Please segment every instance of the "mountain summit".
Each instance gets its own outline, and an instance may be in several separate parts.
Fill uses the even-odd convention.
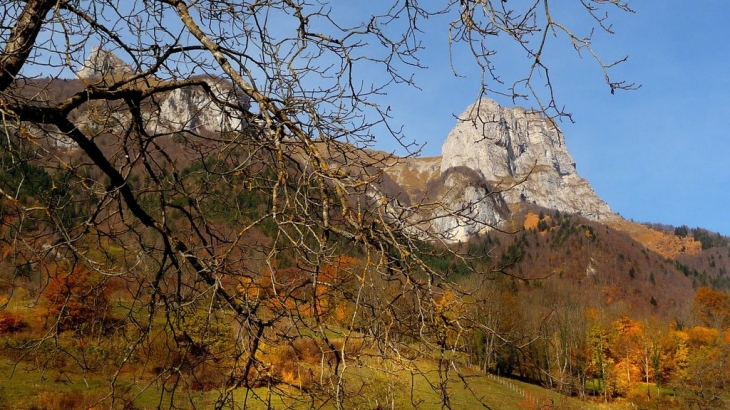
[[[604,201],[597,196],[588,182],[578,175],[575,163],[566,146],[564,137],[555,122],[536,111],[527,110],[521,107],[505,108],[488,99],[481,99],[469,107],[458,119],[457,124],[447,137],[442,150],[441,169],[445,171],[453,167],[464,166],[478,172],[493,186],[498,187],[508,205],[523,202],[532,203],[543,207],[580,215],[596,220],[612,219],[615,215]]]
[[[77,75],[80,79],[84,79],[88,80],[97,77],[105,77],[111,75],[125,75],[133,73],[134,70],[126,63],[112,52],[106,50],[98,46],[92,48],[91,53],[80,69],[78,70]]]
[[[436,234],[448,242],[459,242],[494,228],[505,228],[513,213],[525,203],[570,214],[577,214],[593,220],[608,221],[620,219],[594,191],[588,182],[578,175],[574,161],[567,149],[564,136],[554,121],[539,112],[518,107],[506,108],[489,99],[480,99],[466,109],[458,118],[455,126],[444,143],[441,157],[421,158],[391,158],[385,168],[384,181],[373,195],[382,199],[392,198],[391,212],[394,219],[406,219],[415,233]],[[180,87],[159,94],[146,125],[150,132],[215,132],[244,129],[246,121],[239,115],[250,107],[250,100],[230,83],[213,77],[200,77],[198,85]],[[96,47],[78,72],[78,78],[85,80],[118,81],[134,74],[134,70],[111,52]],[[89,117],[76,120],[81,125],[98,131],[105,123],[99,124]],[[242,110],[226,109],[232,105]],[[127,114],[115,113],[122,118]],[[161,82],[173,80],[156,79]]]
[[[452,241],[462,241],[475,234],[500,226],[517,206],[526,203],[604,221],[618,218],[604,201],[596,195],[589,183],[578,175],[574,161],[567,149],[564,137],[555,122],[538,112],[519,107],[507,109],[488,99],[480,99],[465,110],[444,143],[441,157],[404,159],[387,170],[388,175],[399,184],[412,202],[421,201],[426,197],[444,203],[441,208],[436,207],[429,218],[437,217],[432,227]],[[457,210],[467,214],[460,217],[452,216]]]

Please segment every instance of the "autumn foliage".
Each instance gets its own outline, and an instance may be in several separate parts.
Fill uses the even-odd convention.
[[[725,328],[730,327],[730,296],[726,293],[714,290],[708,287],[700,287],[695,296],[693,304],[693,310],[699,322],[706,326],[721,328]]]
[[[58,331],[71,330],[78,332],[85,332],[94,328],[106,318],[109,310],[109,306],[106,291],[104,284],[94,280],[88,270],[79,265],[68,267],[64,265],[60,265],[51,270],[50,279],[43,294],[48,303],[46,323],[50,322],[57,326]]]
[[[22,316],[18,314],[12,312],[6,311],[0,311],[0,334],[16,333],[25,329],[28,327],[28,324]]]
[[[347,256],[338,256],[332,263],[321,266],[308,266],[292,267],[274,270],[265,270],[261,276],[255,279],[245,277],[240,279],[237,288],[238,296],[251,303],[262,303],[272,311],[283,312],[303,318],[310,318],[316,316],[324,318],[336,318],[340,321],[347,321],[353,312],[352,307],[347,295],[347,287],[358,267],[358,262],[354,258]]]

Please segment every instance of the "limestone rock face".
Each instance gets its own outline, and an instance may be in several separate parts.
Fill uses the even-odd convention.
[[[589,183],[578,175],[573,159],[567,150],[563,134],[552,120],[545,118],[538,112],[517,108],[503,108],[492,100],[482,99],[471,106],[460,116],[457,124],[448,136],[443,146],[441,168],[442,172],[454,167],[462,166],[475,170],[495,189],[499,191],[507,204],[516,204],[522,202],[533,203],[543,207],[580,215],[597,220],[612,219],[616,217],[605,202],[596,195]]]
[[[471,106],[460,116],[457,124],[445,141],[441,157],[402,159],[385,171],[401,190],[396,192],[401,198],[407,195],[408,204],[420,203],[418,217],[428,222],[428,231],[450,242],[464,241],[476,234],[484,233],[495,227],[504,228],[513,211],[519,204],[528,203],[597,220],[618,219],[605,202],[596,195],[589,183],[577,174],[575,164],[566,147],[564,136],[552,120],[544,118],[540,113],[519,108],[503,108],[492,100],[482,99]]]
[[[443,181],[440,187],[440,195],[437,195],[437,202],[443,202],[444,206],[437,208],[432,215],[437,216],[431,220],[432,231],[448,241],[464,241],[475,235],[484,233],[495,227],[500,227],[506,220],[509,214],[509,210],[500,194],[492,191],[486,183],[469,169],[461,168],[452,168],[442,175]]]
[[[97,77],[105,77],[111,75],[120,75],[129,74],[134,71],[131,67],[118,57],[111,52],[95,46],[87,59],[77,73],[79,78],[88,80]]]
[[[229,82],[215,77],[199,77],[198,79],[206,83],[210,91],[201,86],[188,86],[155,95],[157,104],[150,104],[147,110],[143,109],[146,127],[151,132],[217,132],[243,129],[245,122],[240,112],[250,109],[250,98]],[[91,54],[77,73],[78,78],[88,81],[119,81],[134,74],[134,70],[113,53],[94,46]],[[122,123],[128,120],[129,114],[123,111],[110,114],[117,117],[117,123]],[[142,88],[147,86],[146,81],[136,81],[130,85]],[[150,79],[154,81],[163,81],[158,79]]]
[[[205,80],[215,98],[235,108],[217,103],[202,87],[193,87],[179,88],[167,93],[160,106],[156,119],[159,125],[169,130],[200,132],[204,131],[216,132],[242,129],[245,122],[241,116],[239,110],[247,111],[251,105],[248,97],[239,92],[229,83],[209,78]]]
[[[441,157],[429,158],[402,158],[385,170],[389,178],[397,185],[384,192],[386,197],[399,198],[403,208],[417,211],[402,213],[404,209],[394,210],[393,215],[408,215],[407,222],[419,231],[430,233],[422,239],[435,236],[447,242],[465,241],[472,236],[484,233],[495,227],[500,227],[508,219],[510,211],[500,192],[495,192],[478,172],[463,166],[452,167],[443,173],[441,166]]]

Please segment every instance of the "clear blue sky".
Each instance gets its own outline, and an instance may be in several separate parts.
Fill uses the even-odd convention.
[[[564,121],[560,124],[580,174],[590,182],[598,194],[626,219],[703,227],[730,236],[730,143],[728,121],[730,113],[730,3],[726,0],[706,0],[695,2],[683,0],[631,1],[636,14],[611,13],[616,35],[597,37],[594,47],[607,61],[629,55],[628,61],[612,72],[614,76],[642,84],[641,90],[611,94],[599,70],[588,58],[579,59],[570,48],[560,46],[560,39],[552,39],[554,47],[548,50],[558,99],[573,115],[575,123]],[[431,68],[415,75],[421,91],[399,89],[388,97],[397,121],[403,124],[406,136],[426,144],[422,155],[439,155],[443,141],[455,123],[453,115],[461,113],[477,97],[479,77],[467,68],[460,71],[468,78],[457,78],[451,73],[445,53],[446,35],[442,32],[434,32],[427,37],[424,61]],[[582,16],[562,15],[562,20],[581,22]]]

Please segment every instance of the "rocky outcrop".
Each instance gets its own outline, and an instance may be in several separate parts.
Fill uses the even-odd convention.
[[[202,131],[217,132],[242,129],[245,123],[241,113],[247,111],[250,106],[249,98],[241,92],[236,92],[236,88],[228,82],[212,78],[203,79],[210,86],[211,94],[206,93],[202,87],[188,87],[175,89],[166,94],[159,107],[159,111],[154,118],[158,125],[168,130],[200,132]]]
[[[508,219],[509,209],[499,192],[495,192],[479,174],[466,167],[452,167],[447,170],[436,180],[429,183],[432,187],[429,191],[434,203],[440,204],[433,214],[437,217],[431,219],[431,231],[441,236],[448,241],[463,241],[475,235],[484,233],[495,227],[500,227]]]
[[[241,114],[250,108],[250,98],[229,82],[216,77],[197,77],[206,83],[208,90],[201,86],[187,86],[155,95],[155,104],[150,104],[144,112],[146,127],[149,132],[217,132],[243,129],[245,122]],[[87,82],[108,81],[120,81],[135,74],[135,70],[114,54],[98,47],[94,47],[91,54],[76,74],[80,79]],[[164,81],[154,78],[130,82],[131,86],[143,88],[148,86],[149,81],[160,83]],[[116,112],[117,123],[124,123],[126,113]],[[99,124],[90,124],[93,127],[98,128]]]
[[[441,173],[441,157],[413,158],[400,159],[386,169],[386,173],[396,186],[384,190],[384,196],[399,199],[394,207],[408,208],[409,212],[405,213],[394,208],[392,214],[402,218],[404,214],[409,216],[408,224],[415,226],[417,231],[428,233],[418,236],[424,239],[435,236],[448,242],[464,241],[472,236],[483,233],[504,223],[509,214],[509,210],[500,194],[492,189],[480,174],[466,167],[454,167]]]
[[[134,72],[132,68],[122,60],[111,52],[95,46],[87,59],[77,73],[77,77],[84,80],[92,80],[96,78],[102,78],[110,76],[121,76],[130,74]]]
[[[442,173],[453,167],[463,166],[479,172],[490,185],[500,192],[506,203],[513,204],[524,202],[531,203],[547,208],[585,216],[591,219],[600,220],[616,218],[607,204],[596,195],[589,183],[578,175],[574,161],[567,149],[563,134],[552,120],[544,117],[541,113],[520,108],[504,108],[491,100],[483,99],[470,106],[459,118],[457,124],[448,136],[443,146],[441,167]]]
[[[494,227],[501,227],[510,219],[511,210],[523,203],[530,203],[547,208],[580,215],[597,220],[617,219],[605,202],[596,195],[589,183],[578,175],[575,164],[566,147],[564,137],[555,123],[538,112],[517,108],[503,108],[492,100],[482,99],[471,106],[458,118],[458,122],[445,141],[441,157],[404,159],[385,170],[393,181],[397,182],[412,204],[421,201],[431,204],[430,208],[421,205],[421,218],[428,220],[431,231],[449,241],[463,241],[476,234],[485,232]]]

